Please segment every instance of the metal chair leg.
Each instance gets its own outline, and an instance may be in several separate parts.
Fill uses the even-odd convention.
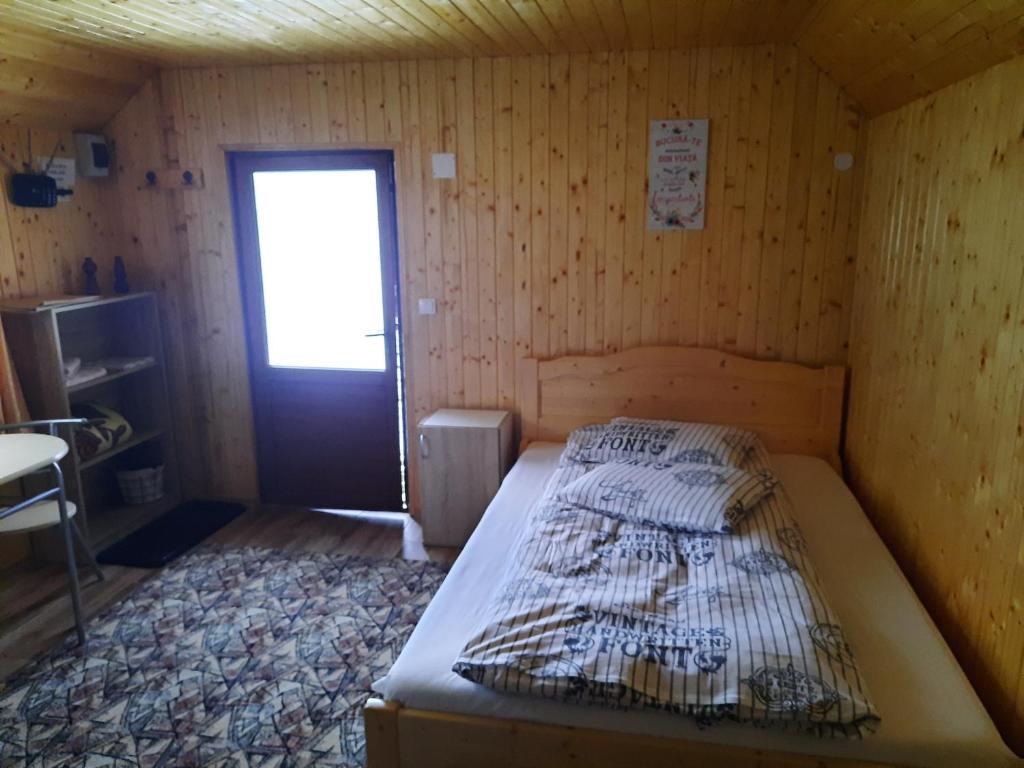
[[[53,467],[59,489],[58,506],[65,546],[72,604],[76,627],[77,638],[80,645],[85,644],[85,627],[82,612],[80,590],[70,522],[67,512],[67,505],[66,492],[63,474],[58,463],[53,463]]]
[[[73,517],[69,521],[73,535],[77,540],[86,557],[97,576],[98,581],[104,581],[105,577],[88,543]]]

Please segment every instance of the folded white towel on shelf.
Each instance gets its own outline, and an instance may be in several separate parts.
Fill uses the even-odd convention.
[[[154,356],[142,356],[140,357],[114,357],[106,358],[96,361],[95,365],[102,367],[110,371],[127,371],[155,363]]]
[[[70,387],[88,382],[106,375],[108,371],[104,368],[99,366],[87,366],[79,369],[73,375],[66,377],[66,385]]]

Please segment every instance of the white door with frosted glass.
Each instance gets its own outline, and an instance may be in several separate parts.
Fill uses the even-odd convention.
[[[266,502],[319,507],[378,510],[403,509],[403,478],[398,356],[400,351],[394,197],[391,152],[234,153],[230,156],[239,264],[244,298],[261,496]]]

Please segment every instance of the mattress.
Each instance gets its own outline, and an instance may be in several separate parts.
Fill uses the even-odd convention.
[[[772,466],[785,486],[832,607],[837,612],[866,679],[882,722],[877,732],[860,740],[824,739],[793,732],[779,732],[736,723],[722,723],[702,728],[688,718],[653,712],[620,712],[500,693],[465,680],[451,671],[452,662],[483,618],[491,596],[501,581],[509,550],[530,507],[537,501],[561,454],[562,444],[534,443],[526,450],[507,477],[389,674],[374,684],[377,694],[411,708],[513,719],[816,755],[893,762],[910,766],[1019,765],[1003,742],[944,641],[849,490],[826,463],[813,457],[786,455],[772,456]]]

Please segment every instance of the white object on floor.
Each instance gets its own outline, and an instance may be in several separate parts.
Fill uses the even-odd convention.
[[[376,693],[414,708],[644,734],[729,745],[930,767],[1020,765],[1006,746],[943,639],[850,491],[824,460],[803,456],[772,456],[772,464],[791,499],[793,513],[801,527],[830,602],[857,657],[873,701],[882,720],[879,732],[858,740],[827,739],[733,723],[722,723],[703,730],[687,717],[642,711],[621,712],[499,693],[459,677],[450,668],[466,640],[484,618],[523,523],[557,465],[564,444],[533,443],[515,464],[388,675],[373,684]]]

